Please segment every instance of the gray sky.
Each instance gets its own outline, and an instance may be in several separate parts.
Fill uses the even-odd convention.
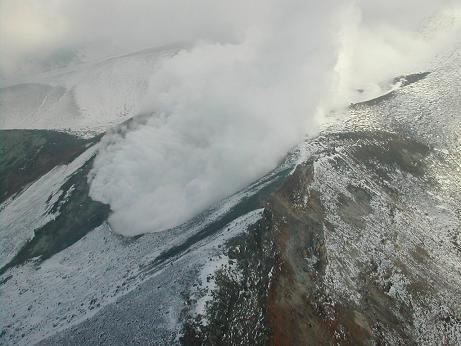
[[[90,58],[123,53],[139,49],[157,46],[179,41],[193,41],[204,39],[222,42],[227,42],[241,39],[249,28],[261,25],[272,17],[285,13],[288,18],[296,12],[296,7],[300,6],[296,1],[256,0],[252,1],[236,0],[232,1],[200,0],[73,0],[0,0],[0,72],[7,75],[21,71],[27,72],[38,68],[38,64],[58,56],[60,52],[77,52]],[[431,14],[445,1],[441,0],[413,0],[399,1],[363,0],[356,1],[362,12],[363,21],[366,25],[389,24],[408,29],[414,29],[421,19]],[[304,1],[308,4],[302,9],[314,13],[329,5],[330,1]],[[337,0],[335,7],[344,7],[355,1]],[[318,28],[318,33],[325,28]]]

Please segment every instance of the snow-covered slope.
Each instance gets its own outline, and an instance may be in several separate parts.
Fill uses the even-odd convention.
[[[151,316],[156,322],[156,328],[150,330],[150,339],[169,340],[179,335],[181,314],[184,307],[181,292],[185,286],[195,285],[196,274],[201,267],[210,269],[209,254],[222,254],[221,244],[228,239],[246,230],[246,226],[260,219],[259,198],[273,191],[276,185],[291,169],[293,162],[289,161],[248,187],[214,206],[180,227],[164,232],[146,235],[136,238],[125,238],[114,233],[106,222],[90,229],[89,234],[81,231],[91,226],[89,219],[99,212],[94,208],[87,213],[89,202],[78,197],[83,193],[87,197],[89,192],[85,189],[87,171],[98,144],[89,146],[87,150],[68,164],[59,165],[36,181],[8,199],[0,207],[0,230],[2,245],[0,260],[1,265],[0,294],[2,309],[0,313],[1,341],[10,344],[25,344],[41,342],[67,329],[85,322],[126,296],[131,305],[131,309],[150,314],[157,304],[167,306],[168,315]],[[161,299],[153,299],[147,310],[133,301],[131,294],[139,294],[138,288],[143,285],[152,286],[152,279],[162,281],[156,291],[148,290],[146,294],[160,294]],[[127,318],[137,318],[135,314],[127,314]],[[62,239],[67,240],[67,246],[62,246]],[[113,321],[125,322],[124,318]],[[138,301],[142,306],[146,301]]]
[[[33,238],[34,232],[49,222],[57,217],[56,211],[51,208],[60,200],[61,204],[66,202],[68,198],[72,195],[72,190],[68,191],[64,191],[60,190],[69,177],[73,174],[94,155],[96,148],[93,146],[68,165],[61,165],[56,167],[29,186],[23,192],[16,196],[11,197],[0,205],[0,218],[2,221],[0,224],[0,268],[5,266],[13,258],[29,239]]]
[[[99,62],[80,64],[47,72],[0,88],[0,129],[64,129],[79,133],[89,132],[94,133],[101,132],[113,125],[120,123],[136,114],[146,92],[149,78],[162,58],[173,55],[178,51],[180,47],[168,47],[147,50],[119,57],[110,58]]]

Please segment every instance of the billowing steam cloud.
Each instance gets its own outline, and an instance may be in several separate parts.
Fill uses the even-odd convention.
[[[102,56],[177,42],[186,42],[188,47],[163,60],[150,78],[149,89],[141,108],[146,120],[123,132],[110,134],[104,138],[91,175],[91,197],[110,204],[113,211],[110,220],[114,230],[125,235],[162,231],[182,223],[213,203],[243,187],[274,167],[290,148],[317,130],[320,111],[342,106],[358,98],[357,89],[361,89],[360,97],[372,97],[382,92],[383,82],[400,74],[419,71],[432,56],[441,40],[437,35],[428,39],[419,26],[439,10],[444,0],[383,1],[379,0],[348,1],[264,0],[249,1],[183,0],[159,1],[155,0],[45,1],[40,5],[32,1],[0,0],[0,32],[5,34],[1,42],[0,71],[3,76],[40,69],[42,62],[63,49],[74,52],[79,59]],[[7,25],[3,18],[16,25]]]
[[[335,70],[335,83],[332,83],[332,92],[328,94],[327,106],[331,108],[338,107],[348,103],[370,99],[379,95],[386,91],[388,81],[394,77],[408,73],[419,72],[428,68],[428,64],[434,59],[434,55],[449,48],[460,34],[460,4],[453,1],[409,1],[401,2],[394,0],[390,1],[366,1],[356,2],[350,7],[343,17],[345,21],[339,34],[341,45]]]
[[[360,58],[359,65],[343,66],[336,77],[342,80],[344,90],[352,90],[356,85],[347,79],[353,74],[358,78],[357,86],[363,84],[362,75],[355,67],[359,66],[371,75],[370,83],[382,80],[408,62],[405,50],[399,51],[399,45],[414,50],[412,55],[421,54],[427,47],[421,40],[411,37],[412,33],[386,23],[380,29],[383,34],[361,29],[362,15],[358,6],[342,7],[338,1],[327,1],[315,6],[305,1],[274,2],[269,6],[262,4],[249,25],[241,28],[241,37],[235,42],[203,42],[165,61],[151,79],[149,96],[144,107],[144,113],[152,114],[147,124],[127,133],[124,138],[109,137],[95,163],[92,197],[111,204],[114,213],[110,219],[116,231],[126,234],[160,231],[182,223],[214,202],[243,187],[275,166],[291,147],[301,141],[305,134],[317,130],[314,115],[320,100],[325,97],[339,53],[343,64]],[[338,42],[340,32],[346,35],[343,39],[366,39],[365,46],[358,42]],[[373,68],[373,64],[386,61],[392,66]],[[387,46],[376,39],[384,41],[388,38],[394,39]],[[346,50],[351,48],[359,50],[359,54]],[[373,49],[365,55],[362,50],[369,48]],[[356,30],[352,34],[346,30]]]
[[[150,88],[143,113],[152,114],[146,124],[126,133],[125,139],[109,137],[95,163],[91,192],[94,198],[109,203],[114,211],[110,220],[115,230],[124,234],[134,234],[163,230],[182,223],[214,202],[245,186],[275,166],[291,147],[300,141],[306,133],[315,129],[313,118],[317,100],[325,89],[328,73],[333,69],[336,59],[335,33],[338,28],[333,16],[337,8],[336,1],[326,1],[323,6],[312,12],[303,0],[273,3],[270,13],[265,12],[261,18],[257,16],[238,42],[227,43],[203,42],[164,61],[157,72],[151,77]]]

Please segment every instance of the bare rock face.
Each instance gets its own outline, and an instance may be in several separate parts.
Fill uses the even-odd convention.
[[[410,76],[402,88],[374,100],[351,106],[346,120],[333,126],[314,139],[298,147],[296,168],[279,189],[267,200],[262,219],[235,243],[228,244],[227,255],[237,263],[233,268],[219,269],[220,282],[205,312],[186,324],[185,345],[192,339],[201,344],[220,344],[215,340],[227,340],[226,344],[313,344],[367,345],[372,344],[461,344],[461,155],[461,103],[456,93],[459,89],[461,53],[457,52],[434,72]],[[224,321],[220,305],[222,292],[234,292],[235,298],[229,299]],[[254,297],[259,291],[259,299],[242,300],[237,292],[244,292],[247,286]],[[238,323],[258,315],[262,325]],[[235,285],[225,284],[229,277],[240,278]],[[233,256],[236,249],[248,249],[243,256]],[[256,329],[261,333],[257,338],[252,337]],[[217,329],[224,332],[216,338]],[[239,315],[246,310],[246,319]]]
[[[189,325],[184,343],[194,340],[202,344],[218,344],[219,339],[227,344],[318,344],[430,344],[444,339],[449,345],[460,342],[461,315],[457,298],[460,294],[460,247],[455,240],[459,235],[459,215],[455,205],[439,200],[437,179],[428,168],[435,163],[442,164],[429,147],[398,135],[382,132],[331,133],[309,144],[316,151],[288,177],[282,187],[270,197],[261,220],[243,237],[229,244],[228,254],[238,265],[232,270],[222,270],[218,273],[217,288],[205,315],[208,325],[202,329],[199,320]]]
[[[459,236],[459,220],[455,206],[436,199],[438,184],[426,167],[436,160],[427,146],[387,133],[345,133],[322,138],[328,148],[335,147],[334,151],[321,152],[311,161],[300,166],[273,198],[271,204],[274,238],[280,255],[278,271],[274,278],[270,295],[269,312],[273,343],[278,344],[290,339],[295,344],[301,344],[303,340],[312,340],[313,344],[372,344],[381,342],[390,344],[435,343],[440,340],[455,344],[460,341],[460,309],[456,297],[460,295],[459,267],[460,259],[459,245],[452,241]]]

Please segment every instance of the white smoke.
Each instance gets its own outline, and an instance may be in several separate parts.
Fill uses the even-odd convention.
[[[8,76],[40,69],[43,61],[63,50],[75,51],[80,59],[99,57],[178,42],[187,42],[189,48],[163,60],[150,78],[149,90],[140,108],[148,119],[120,133],[111,133],[104,138],[91,175],[91,198],[110,204],[113,212],[110,221],[115,231],[127,235],[161,231],[179,225],[218,200],[242,188],[276,166],[290,148],[317,131],[322,111],[341,107],[362,97],[374,97],[385,91],[385,82],[395,76],[420,71],[440,48],[451,40],[424,34],[419,25],[429,20],[448,1],[434,0],[383,1],[379,0],[328,0],[324,1],[288,0],[223,1],[209,0],[186,1],[110,0],[89,1],[56,0],[32,1],[0,0],[0,75]]]
[[[395,77],[407,74],[426,71],[430,69],[430,64],[438,53],[447,51],[459,37],[461,24],[460,4],[454,1],[427,1],[411,0],[403,2],[395,0],[385,2],[366,0],[352,4],[343,17],[344,23],[339,34],[341,45],[338,56],[338,61],[335,67],[335,82],[332,83],[326,106],[331,108],[340,107],[352,102],[357,102],[373,98],[389,91],[389,82]]]
[[[329,72],[333,69],[336,59],[335,33],[338,29],[334,15],[338,7],[336,1],[328,1],[313,11],[302,1],[286,1],[273,4],[271,13],[255,20],[255,25],[248,27],[240,42],[227,43],[203,42],[164,61],[157,72],[151,77],[150,88],[143,113],[152,114],[146,124],[126,133],[124,139],[109,136],[95,162],[91,193],[92,197],[110,204],[114,212],[110,219],[115,231],[127,235],[159,231],[178,225],[218,200],[242,188],[274,167],[292,146],[301,141],[306,134],[317,130],[313,119],[317,102],[325,89]]]

